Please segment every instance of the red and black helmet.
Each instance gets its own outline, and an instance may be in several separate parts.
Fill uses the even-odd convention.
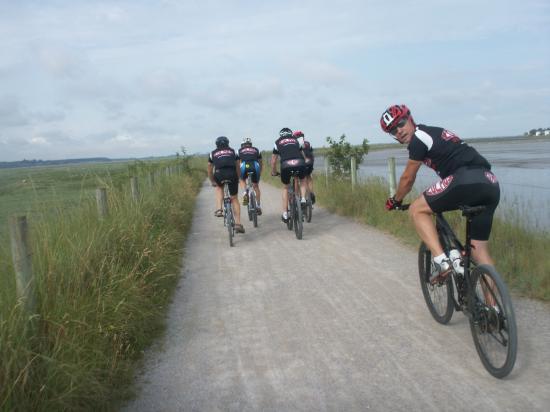
[[[295,131],[294,133],[293,131],[293,136],[297,138],[300,137],[304,137],[304,133],[301,131]]]
[[[381,127],[384,132],[389,133],[402,118],[406,117],[410,117],[410,111],[406,105],[394,105],[386,109],[382,115],[380,119],[380,123]]]

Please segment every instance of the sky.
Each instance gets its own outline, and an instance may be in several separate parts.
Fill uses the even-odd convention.
[[[364,0],[308,1],[124,0],[118,1],[0,0],[0,161],[101,157],[120,158],[174,155],[184,147],[188,154],[210,152],[217,136],[225,135],[236,148],[244,137],[251,137],[255,146],[265,150],[271,149],[281,127],[302,130],[314,147],[326,146],[326,136],[336,138],[345,133],[348,142],[356,144],[366,138],[373,144],[393,141],[379,129],[380,114],[391,104],[407,104],[416,122],[448,128],[463,138],[519,135],[534,128],[550,127],[550,2],[546,0],[404,0],[384,1]]]

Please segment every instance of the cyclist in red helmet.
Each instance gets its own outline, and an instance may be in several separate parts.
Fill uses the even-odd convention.
[[[424,191],[411,205],[409,211],[419,236],[429,248],[439,271],[431,280],[434,284],[448,275],[452,267],[449,257],[445,255],[438,238],[432,214],[457,209],[462,205],[474,206],[485,205],[486,210],[473,218],[471,230],[473,249],[472,254],[475,261],[480,264],[494,264],[488,249],[488,241],[491,231],[493,216],[500,199],[500,189],[496,176],[490,172],[490,163],[472,147],[468,145],[452,132],[443,128],[415,123],[410,111],[405,105],[394,105],[384,111],[380,120],[382,130],[392,135],[399,143],[408,145],[409,158],[404,171],[400,178],[396,193],[386,201],[386,210],[397,209],[412,188],[421,164],[429,165],[442,179]]]
[[[313,190],[313,177],[312,175],[314,163],[314,159],[313,148],[310,143],[310,142],[306,140],[303,131],[295,131],[292,136],[296,137],[302,146],[305,160],[306,164],[305,177],[306,186],[311,198],[311,203],[314,204],[316,199]]]

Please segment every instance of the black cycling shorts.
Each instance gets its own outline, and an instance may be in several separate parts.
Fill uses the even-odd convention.
[[[489,239],[492,226],[493,216],[500,199],[500,190],[498,181],[495,175],[485,168],[473,168],[463,167],[458,169],[452,174],[431,186],[422,193],[433,213],[456,210],[461,206],[474,206],[485,205],[486,209],[480,214],[473,217],[471,227],[471,233],[472,239],[485,241]]]
[[[298,158],[296,159],[292,159],[286,160],[281,163],[281,182],[286,185],[290,183],[291,172],[295,172],[300,180],[305,177],[305,162],[303,158]]]
[[[229,187],[229,191],[231,196],[237,195],[238,191],[238,176],[235,167],[229,167],[225,168],[217,169],[214,174],[214,179],[219,186],[223,187],[222,181],[226,180],[230,180]]]
[[[306,164],[305,169],[305,175],[306,177],[311,175],[313,171],[313,164]]]

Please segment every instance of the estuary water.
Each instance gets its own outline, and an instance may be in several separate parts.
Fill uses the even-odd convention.
[[[501,200],[497,211],[497,215],[515,219],[522,225],[541,231],[550,231],[550,139],[522,139],[497,142],[467,142],[477,150],[491,163],[493,172],[499,180],[501,191]],[[395,148],[369,152],[360,165],[358,177],[377,176],[388,177],[388,158],[395,157],[396,161],[396,175],[397,181],[403,171],[408,158],[408,153],[405,146],[399,146]],[[420,192],[435,182],[440,180],[434,171],[423,165],[420,170],[415,183],[415,189]]]

